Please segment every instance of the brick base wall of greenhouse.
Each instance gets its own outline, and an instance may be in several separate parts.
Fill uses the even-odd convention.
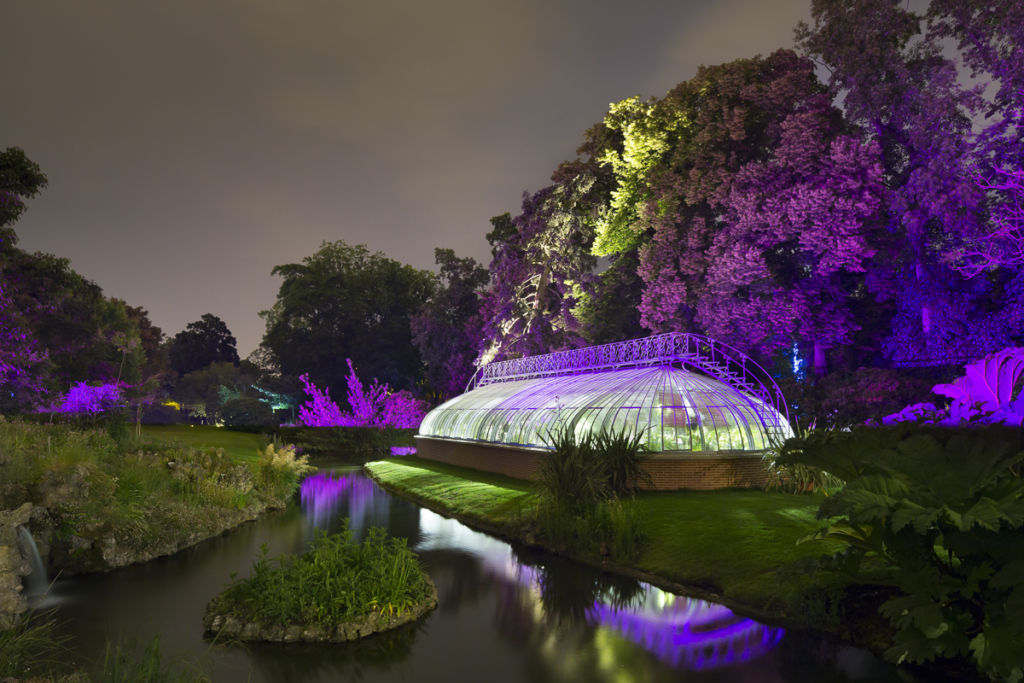
[[[674,490],[683,489],[706,490],[725,488],[763,488],[767,481],[767,471],[760,452],[720,452],[711,454],[658,453],[643,462],[643,466],[650,476],[653,483],[654,490]],[[539,459],[546,452],[538,449],[416,436],[417,455],[426,459],[527,480],[534,479]]]

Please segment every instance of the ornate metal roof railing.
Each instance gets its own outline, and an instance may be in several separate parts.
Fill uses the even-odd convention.
[[[778,415],[789,421],[788,407],[782,391],[769,373],[748,355],[731,346],[702,335],[687,333],[666,333],[648,337],[495,362],[480,367],[471,379],[466,390],[494,383],[550,376],[567,375],[624,368],[683,363],[758,399],[762,405],[773,407],[775,414],[759,409],[759,416],[766,428],[779,429]]]

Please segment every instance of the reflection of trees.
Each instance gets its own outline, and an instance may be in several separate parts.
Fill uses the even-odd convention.
[[[465,552],[453,550],[418,550],[417,552],[425,565],[429,568],[429,573],[438,590],[438,612],[458,612],[462,606],[474,603],[490,595],[503,582],[498,578],[493,576],[479,560],[479,558]]]
[[[522,546],[513,546],[513,554],[521,566],[529,566],[536,571],[545,618],[555,625],[563,624],[568,625],[586,623],[588,612],[597,601],[619,607],[627,607],[636,603],[645,590],[640,582],[630,577],[608,574],[584,568],[567,560]]]

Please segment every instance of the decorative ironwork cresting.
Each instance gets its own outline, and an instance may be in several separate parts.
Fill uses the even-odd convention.
[[[543,377],[568,375],[644,366],[682,364],[701,372],[759,400],[756,404],[775,410],[759,410],[759,418],[773,436],[785,434],[789,426],[780,424],[780,419],[789,420],[788,407],[783,393],[769,373],[749,356],[736,348],[702,335],[687,333],[665,333],[654,336],[489,363],[479,368],[467,386],[466,391],[491,384]]]

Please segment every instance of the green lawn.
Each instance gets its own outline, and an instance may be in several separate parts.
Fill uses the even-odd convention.
[[[188,447],[209,447],[222,448],[231,461],[254,463],[258,462],[257,450],[262,450],[267,445],[267,438],[260,434],[235,431],[208,425],[143,425],[141,429],[144,440]]]
[[[708,591],[761,612],[814,621],[818,615],[800,615],[801,610],[821,608],[820,601],[846,584],[836,576],[811,576],[792,565],[802,557],[822,554],[828,547],[817,541],[798,544],[798,540],[822,526],[814,517],[822,497],[750,490],[643,492],[636,500],[644,543],[640,557],[633,567],[673,582]],[[422,500],[447,513],[485,526],[502,528],[511,536],[521,535],[538,498],[528,482],[414,458],[367,463],[366,469],[388,486]]]
[[[525,513],[533,507],[536,497],[529,483],[509,477],[432,462],[413,457],[404,457],[400,461],[395,459],[366,463],[365,468],[393,488],[430,502],[431,506],[453,516],[465,517],[487,525],[517,525]]]

